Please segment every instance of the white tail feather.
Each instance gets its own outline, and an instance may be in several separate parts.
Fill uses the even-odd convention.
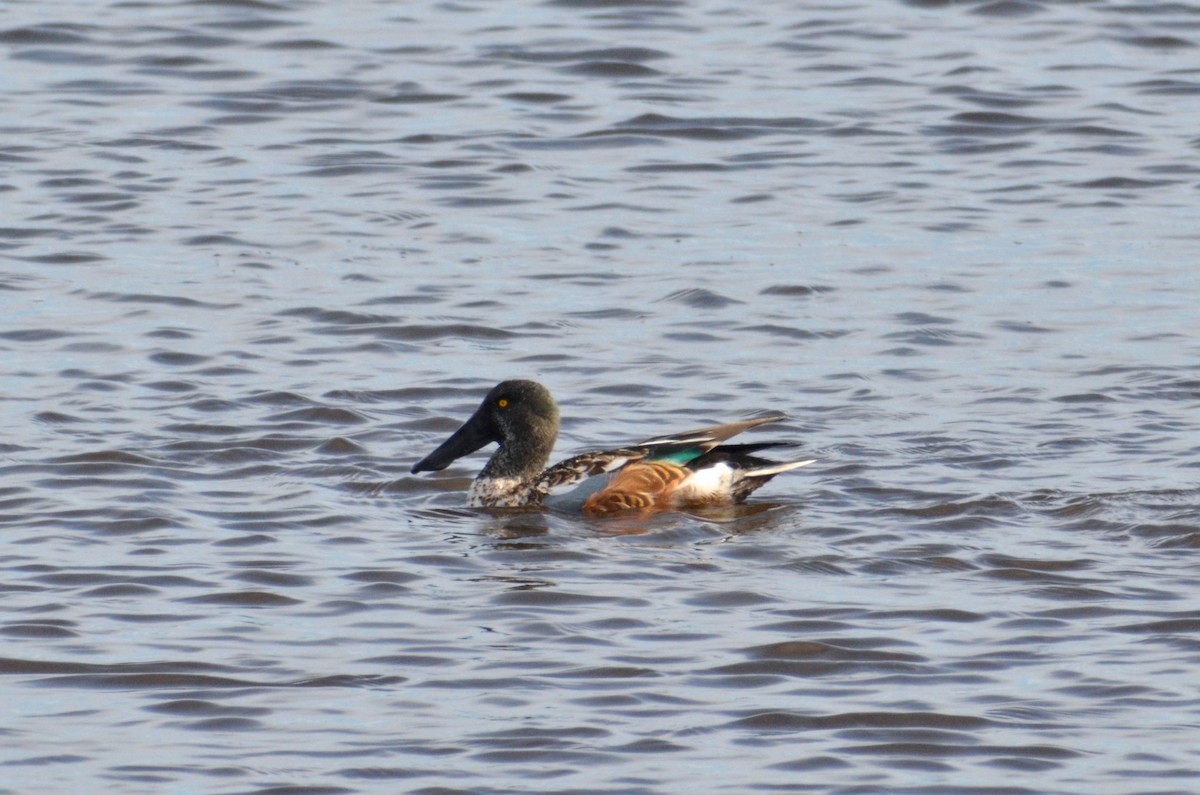
[[[774,464],[767,466],[759,467],[752,469],[745,469],[740,473],[744,477],[756,477],[771,476],[805,466],[816,462],[817,458],[803,461]]]

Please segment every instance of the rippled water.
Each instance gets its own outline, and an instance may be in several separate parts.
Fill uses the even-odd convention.
[[[944,793],[1195,793],[1200,776],[1200,421],[1198,133],[1200,4],[1037,2],[732,3],[634,0],[422,4],[198,1],[163,3],[11,2],[0,13],[4,92],[0,92],[0,367],[6,432],[0,440],[2,792],[473,793],[883,792]],[[534,376],[555,390],[565,417],[560,454],[776,409],[819,463],[771,482],[745,512],[593,520],[558,514],[474,512],[460,507],[481,455],[434,476],[410,477],[407,469],[464,419],[491,383]]]

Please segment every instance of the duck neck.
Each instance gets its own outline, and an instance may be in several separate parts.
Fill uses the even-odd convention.
[[[524,438],[504,441],[485,465],[479,475],[479,479],[513,479],[525,484],[531,482],[546,468],[555,440],[556,434],[531,434]]]
[[[554,442],[553,434],[548,440],[535,444],[530,440],[519,443],[502,443],[500,449],[490,458],[472,484],[468,496],[468,504],[475,507],[520,507],[540,502],[540,498],[532,493],[532,485],[545,468]]]

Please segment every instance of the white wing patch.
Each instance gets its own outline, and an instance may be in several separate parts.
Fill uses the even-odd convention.
[[[644,451],[636,450],[624,450],[620,451],[602,451],[581,454],[553,466],[542,473],[533,485],[533,490],[547,496],[559,496],[573,492],[582,483],[596,476],[615,471],[631,461],[638,460],[644,456]]]

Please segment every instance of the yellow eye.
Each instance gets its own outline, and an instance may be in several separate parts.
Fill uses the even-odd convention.
[[[509,401],[504,398],[500,398],[497,402],[498,408],[505,408],[509,405]]]

